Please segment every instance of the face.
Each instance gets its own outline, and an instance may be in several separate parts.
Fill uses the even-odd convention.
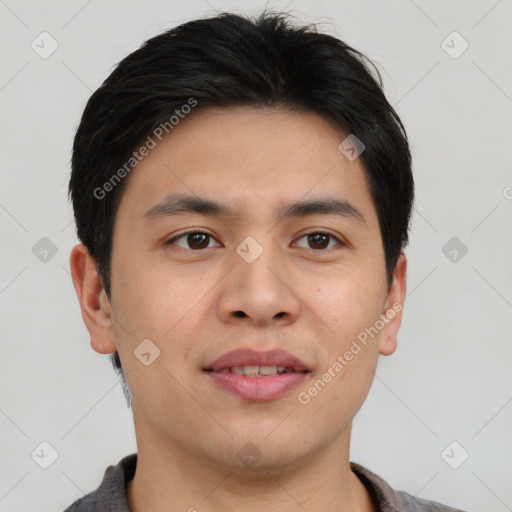
[[[93,347],[104,354],[118,350],[131,394],[138,443],[156,449],[164,446],[226,466],[243,466],[245,455],[260,457],[259,467],[270,468],[302,461],[348,439],[351,422],[369,391],[379,352],[388,355],[394,351],[405,291],[405,258],[401,255],[391,287],[387,287],[384,255],[376,211],[369,194],[360,157],[351,162],[337,147],[346,137],[318,114],[239,107],[198,110],[180,122],[132,171],[117,212],[113,239],[111,304],[101,292],[101,307],[86,318]],[[226,211],[186,211],[170,201],[178,195],[221,203]],[[338,200],[338,209],[317,207],[289,210],[293,203]],[[253,376],[256,371],[272,375]]]

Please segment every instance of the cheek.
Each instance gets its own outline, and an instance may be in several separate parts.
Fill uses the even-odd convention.
[[[117,346],[128,383],[133,384],[131,388],[146,392],[160,380],[167,378],[164,368],[176,368],[179,372],[187,339],[180,335],[187,324],[187,312],[191,309],[184,287],[180,287],[181,281],[172,275],[165,275],[153,265],[149,264],[141,258],[130,257],[117,258],[115,262],[116,274],[113,278],[113,294],[112,311],[116,320],[113,324]],[[151,355],[142,358],[142,353]],[[169,361],[175,363],[169,367]],[[149,360],[151,364],[144,365]]]
[[[308,384],[304,389],[299,401],[303,404],[307,403],[308,413],[313,416],[330,418],[326,428],[334,434],[342,427],[348,425],[364,402],[371,387],[378,358],[378,336],[373,340],[365,344],[356,339],[348,339],[331,350],[329,354],[329,361]]]
[[[369,391],[378,358],[378,348],[380,333],[372,329],[382,312],[383,289],[374,284],[377,277],[369,273],[353,274],[337,281],[332,280],[314,288],[315,294],[310,303],[315,317],[321,319],[321,324],[326,327],[319,336],[318,342],[323,348],[321,366],[313,384],[314,389],[305,390],[317,404],[311,404],[321,414],[323,409],[329,411],[341,421],[345,418],[350,418],[358,411]]]
[[[206,312],[204,308],[211,308],[211,291],[222,275],[209,275],[205,272],[168,264],[164,261],[153,261],[148,258],[131,256],[116,260],[116,269],[120,277],[116,283],[113,312],[123,325],[114,325],[116,339],[123,366],[127,370],[132,370],[133,389],[139,389],[141,393],[147,393],[158,387],[157,394],[163,389],[175,388],[174,376],[179,382],[185,382],[188,377],[187,356],[197,343],[197,337],[201,330]],[[139,344],[148,339],[154,343],[159,351],[158,358],[147,368],[135,357]]]
[[[378,359],[378,346],[381,333],[373,328],[380,317],[386,287],[376,285],[381,278],[381,274],[368,271],[353,274],[330,289],[332,307],[328,307],[332,320],[330,326],[335,334],[330,333],[327,346],[328,360],[317,387],[325,385],[319,405],[319,410],[324,406],[341,421],[345,418],[352,418],[360,408],[370,389]]]
[[[383,312],[382,307],[385,294],[384,287],[376,286],[376,279],[380,279],[380,276],[373,276],[369,272],[365,273],[354,273],[342,276],[339,280],[331,279],[323,281],[321,285],[309,288],[309,294],[306,303],[315,314],[316,321],[325,327],[324,340],[330,348],[329,352],[335,351],[343,351],[346,346],[362,332],[367,328],[374,325],[379,316]]]
[[[118,258],[116,262],[116,270],[119,277],[115,284],[115,306],[119,318],[124,318],[130,327],[129,331],[138,337],[153,338],[163,343],[168,337],[172,337],[173,330],[179,329],[183,320],[186,322],[187,315],[200,295],[206,292],[201,290],[208,285],[199,279],[188,280],[183,277],[183,273],[179,266],[174,267],[147,257],[131,255],[123,258]]]
[[[122,318],[123,326],[114,324],[116,341],[126,379],[130,389],[134,406],[144,411],[142,415],[157,423],[161,414],[175,416],[181,414],[180,407],[190,402],[190,397],[184,391],[180,383],[186,382],[187,377],[184,362],[194,328],[194,305],[199,299],[192,291],[201,292],[201,287],[192,289],[190,284],[170,271],[166,275],[155,265],[145,265],[132,261],[118,266],[120,276],[122,272],[130,278],[119,282],[116,291],[115,314]]]

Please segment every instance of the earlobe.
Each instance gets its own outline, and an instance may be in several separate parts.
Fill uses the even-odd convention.
[[[385,325],[381,333],[379,345],[379,353],[387,356],[393,354],[397,347],[397,338],[402,318],[403,305],[405,300],[406,292],[406,281],[407,261],[404,253],[400,253],[394,272],[393,279],[386,298],[384,315]]]
[[[70,257],[70,268],[74,286],[80,305],[83,320],[89,332],[92,346],[95,351],[104,354],[112,353],[117,350],[112,327],[111,312],[111,307],[103,287],[102,281],[97,272],[94,259],[90,254],[86,246],[79,244],[72,249]]]

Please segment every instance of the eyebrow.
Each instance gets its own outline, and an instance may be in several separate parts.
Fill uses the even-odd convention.
[[[229,205],[201,197],[179,194],[169,194],[160,202],[150,208],[143,214],[143,218],[149,221],[157,220],[165,217],[192,214],[198,214],[207,216],[228,217],[234,217],[236,213]],[[323,197],[314,199],[300,201],[282,206],[273,210],[274,218],[281,220],[296,217],[304,217],[316,215],[337,215],[367,225],[364,217],[361,212],[345,200],[333,197]]]

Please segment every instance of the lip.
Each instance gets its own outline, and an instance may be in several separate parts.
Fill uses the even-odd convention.
[[[311,371],[305,363],[285,350],[279,349],[268,350],[260,352],[250,349],[236,349],[222,355],[207,366],[204,370],[218,371],[224,368],[229,368],[239,366],[281,366],[294,369],[299,372],[306,370]]]
[[[245,400],[260,401],[274,400],[282,396],[303,381],[312,372],[304,362],[286,351],[278,349],[261,352],[248,349],[238,349],[227,353],[214,360],[203,372],[219,386]],[[258,377],[241,375],[230,372],[220,372],[220,370],[237,366],[281,366],[295,370],[294,372],[271,376]]]

